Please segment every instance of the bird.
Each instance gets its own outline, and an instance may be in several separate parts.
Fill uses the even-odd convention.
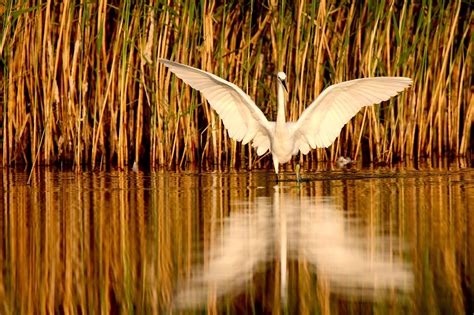
[[[285,121],[285,105],[288,92],[287,77],[283,71],[276,74],[278,86],[277,91],[277,114],[276,121],[269,121],[249,95],[236,85],[214,74],[183,64],[159,57],[160,62],[179,78],[193,88],[201,92],[204,97],[219,116],[228,132],[230,138],[246,144],[252,141],[252,145],[256,150],[258,157],[270,151],[275,172],[278,181],[279,165],[289,162],[291,158],[299,153],[306,154],[312,149],[328,147],[334,142],[344,125],[359,112],[361,108],[385,101],[401,92],[412,84],[412,79],[405,77],[384,76],[355,79],[334,84],[328,87],[302,112],[297,121]],[[301,177],[297,174],[298,181]]]
[[[336,161],[336,163],[337,167],[342,168],[348,168],[353,164],[356,162],[349,157],[340,156]]]

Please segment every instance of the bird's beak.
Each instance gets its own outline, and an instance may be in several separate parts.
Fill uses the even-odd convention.
[[[282,80],[282,82],[281,80],[282,84],[284,87],[287,93],[288,93],[288,88],[286,82],[286,80]]]

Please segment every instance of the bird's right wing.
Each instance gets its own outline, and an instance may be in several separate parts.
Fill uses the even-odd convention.
[[[253,139],[253,146],[257,148],[257,154],[261,155],[267,151],[270,147],[270,135],[273,127],[272,123],[268,121],[263,113],[256,105],[250,97],[235,85],[217,76],[199,69],[164,59],[159,59],[168,69],[193,88],[201,92],[214,110],[218,113],[228,131],[229,137],[237,141],[241,141],[244,145]]]
[[[290,129],[296,142],[294,155],[299,151],[304,154],[308,153],[310,149],[327,147],[332,144],[345,124],[363,107],[379,103],[387,100],[411,85],[412,81],[410,78],[402,77],[374,77],[353,80],[335,84],[326,89],[305,109],[296,123],[290,123]]]

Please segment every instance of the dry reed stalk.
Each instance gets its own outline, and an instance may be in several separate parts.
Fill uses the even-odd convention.
[[[197,5],[191,1],[180,3],[119,3],[102,0],[96,3],[75,4],[67,0],[58,6],[52,4],[18,3],[4,9],[0,39],[0,54],[5,62],[1,91],[4,108],[1,120],[3,165],[18,163],[49,164],[59,161],[72,163],[77,166],[86,163],[94,168],[112,164],[123,169],[133,161],[157,165],[180,166],[191,164],[240,166],[269,166],[269,158],[256,158],[253,148],[230,141],[221,122],[200,94],[188,88],[156,62],[158,57],[166,57],[213,72],[237,84],[250,94],[268,117],[273,118],[275,112],[274,71],[285,70],[291,82],[287,118],[293,121],[328,84],[365,76],[386,75],[410,76],[414,79],[413,87],[395,99],[361,112],[345,127],[332,147],[316,150],[307,156],[297,157],[301,162],[336,158],[340,155],[358,156],[368,160],[392,161],[398,159],[447,154],[464,155],[471,150],[472,107],[471,94],[472,45],[469,40],[473,11],[459,0],[452,3],[383,3],[367,0],[365,4],[340,4],[328,1],[317,3],[296,2],[294,7],[272,0],[267,7],[257,2],[223,4],[210,0]]]

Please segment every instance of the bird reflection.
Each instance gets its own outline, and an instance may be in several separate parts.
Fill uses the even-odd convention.
[[[229,294],[236,294],[250,284],[256,272],[264,269],[269,261],[279,260],[281,300],[285,304],[287,297],[287,261],[292,260],[305,262],[312,267],[319,279],[324,279],[329,285],[329,291],[342,295],[375,298],[392,291],[408,291],[412,288],[413,276],[410,266],[392,251],[390,245],[391,240],[381,236],[366,237],[357,219],[350,218],[346,212],[336,206],[330,198],[304,197],[285,192],[276,186],[272,197],[259,197],[253,202],[242,202],[236,205],[245,211],[234,211],[223,223],[221,232],[210,245],[209,256],[205,264],[194,269],[192,277],[179,285],[175,300],[175,306],[179,308],[197,307],[206,304],[210,294],[216,298]]]

